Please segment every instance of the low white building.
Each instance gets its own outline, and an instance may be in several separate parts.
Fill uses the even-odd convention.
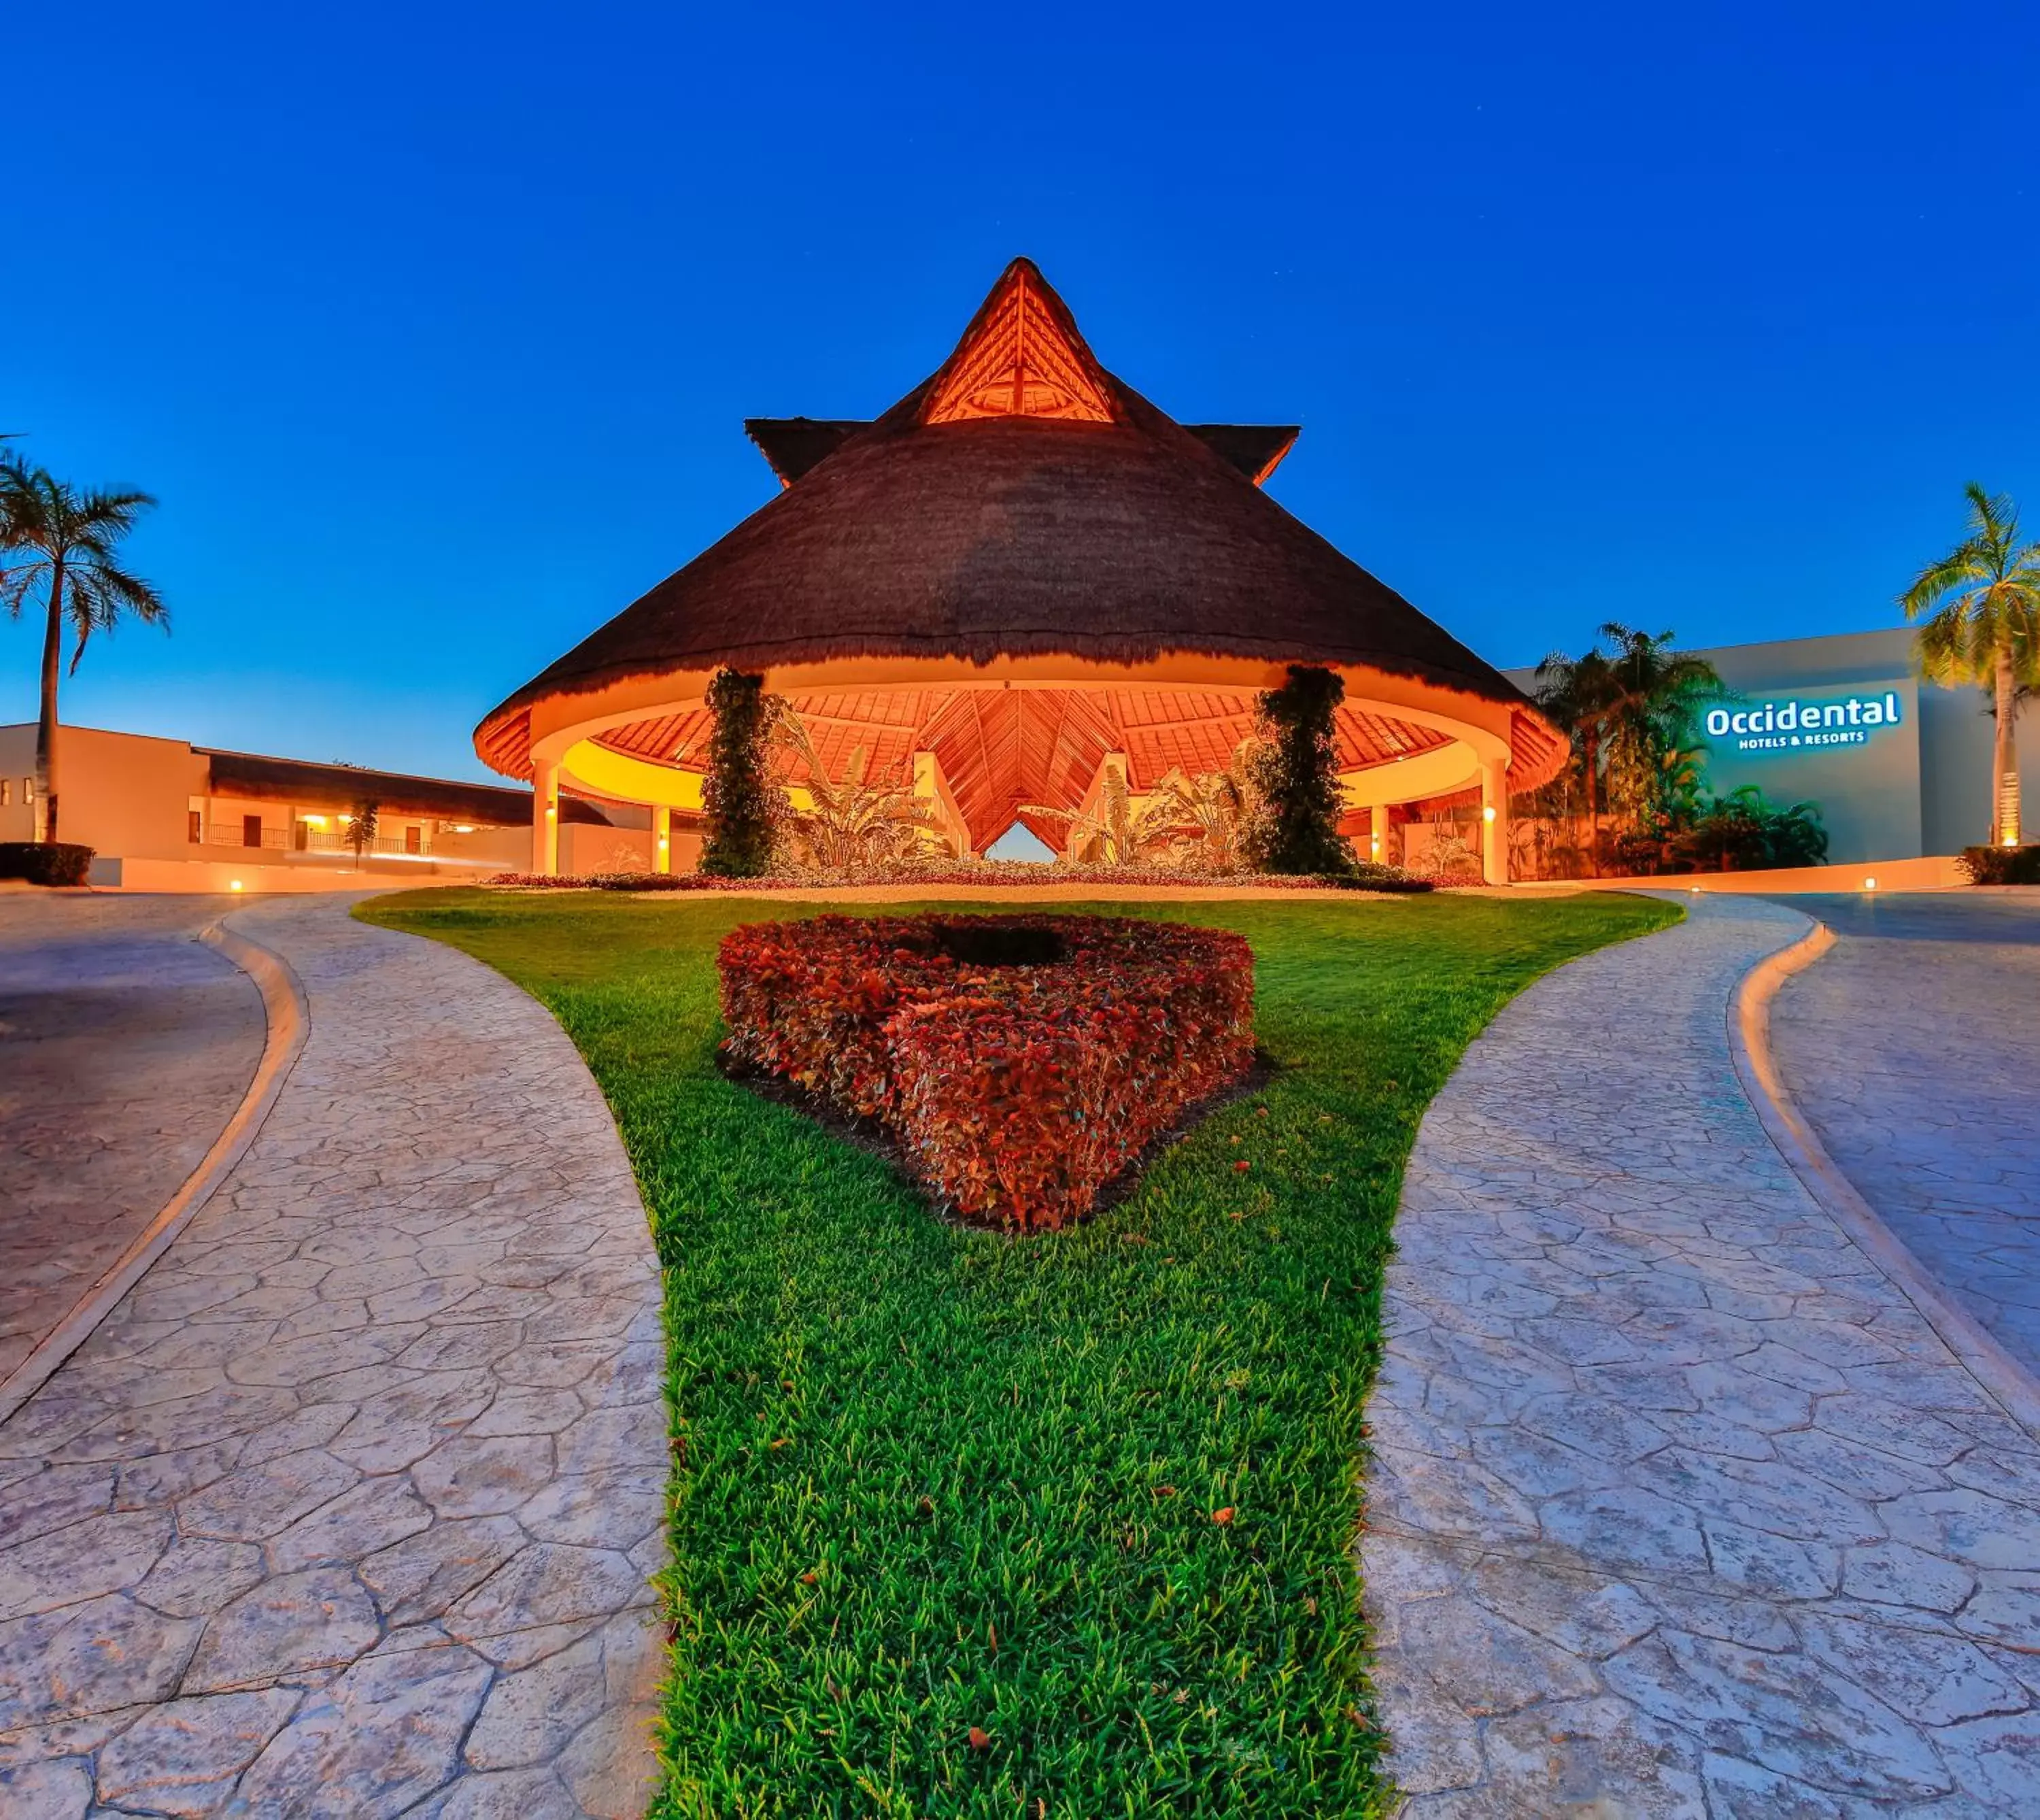
[[[192,746],[179,741],[67,725],[58,731],[59,839],[93,848],[93,884],[101,888],[150,891],[356,889],[407,880],[453,881],[527,867],[531,848],[531,791]],[[643,812],[563,797],[559,805],[561,851],[577,873],[652,869],[649,820]],[[34,839],[34,723],[0,725],[0,842]],[[352,823],[373,805],[374,836],[357,840]]]

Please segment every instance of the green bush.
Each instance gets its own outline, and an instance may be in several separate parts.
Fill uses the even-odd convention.
[[[1334,714],[1344,696],[1344,683],[1337,674],[1321,668],[1292,664],[1285,684],[1258,698],[1261,742],[1250,763],[1258,803],[1241,844],[1254,869],[1284,874],[1343,874],[1355,865],[1353,852],[1337,828],[1344,806],[1338,781]]]
[[[0,842],[0,879],[21,879],[43,886],[82,886],[88,883],[94,850],[86,845],[63,843]]]
[[[710,765],[704,790],[705,844],[698,863],[699,871],[712,876],[755,878],[771,870],[786,809],[786,797],[770,775],[768,743],[777,704],[763,693],[762,676],[718,670],[710,683],[706,701],[714,717],[709,749]]]
[[[1781,807],[1768,803],[1758,786],[1744,786],[1726,796],[1704,800],[1694,821],[1662,843],[1663,862],[1658,866],[1642,863],[1642,855],[1624,854],[1624,862],[1646,872],[1661,870],[1741,871],[1814,866],[1825,862],[1829,841],[1817,805],[1802,801]]]
[[[1355,861],[1351,870],[1321,874],[1314,881],[1326,887],[1391,893],[1422,893],[1435,889],[1433,879],[1414,876],[1401,868],[1372,861]]]
[[[2030,844],[2020,847],[1974,846],[1965,848],[1957,861],[1973,885],[2040,885],[2040,844]]]

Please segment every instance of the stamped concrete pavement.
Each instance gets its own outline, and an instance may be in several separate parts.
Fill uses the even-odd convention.
[[[2040,890],[1797,898],[1791,901],[1836,931],[1836,946],[1782,988],[1772,1011],[1772,1048],[1787,1088],[1833,1160],[1892,1231],[1992,1337],[2031,1372],[2040,1374]]]
[[[2015,1423],[1947,1350],[1923,1316],[1808,1194],[1772,1144],[1733,1071],[1725,1013],[1740,977],[1810,927],[1804,917],[1763,900],[1696,899],[1683,925],[1586,957],[1542,980],[1499,1015],[1427,1113],[1407,1175],[1385,1303],[1387,1352],[1372,1404],[1368,1525],[1361,1549],[1389,1760],[1413,1816],[1914,1817],[1955,1820],[2040,1812],[2040,1440]]]
[[[120,1814],[567,1819],[641,1814],[654,1764],[647,1734],[663,1657],[653,1576],[663,1563],[668,1449],[658,1273],[641,1204],[608,1111],[567,1038],[540,1007],[500,977],[448,948],[350,922],[344,903],[317,897],[249,907],[234,921],[295,969],[310,1009],[308,1040],[262,1129],[219,1190],[135,1289],[0,1431],[0,1813],[48,1820]]]
[[[261,996],[248,977],[196,935],[235,900],[207,897],[98,897],[37,893],[0,895],[0,1380],[4,1380],[76,1304],[196,1167],[240,1102],[261,1055],[265,1025]]]

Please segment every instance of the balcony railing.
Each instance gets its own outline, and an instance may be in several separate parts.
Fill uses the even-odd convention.
[[[319,829],[299,824],[289,828],[265,825],[257,843],[247,839],[249,831],[239,821],[207,824],[200,843],[205,846],[272,851],[352,855],[356,851],[354,842],[343,832]],[[366,856],[432,857],[432,840],[421,830],[414,842],[405,834],[380,835],[363,843],[360,851]]]

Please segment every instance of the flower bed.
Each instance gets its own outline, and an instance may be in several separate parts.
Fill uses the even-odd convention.
[[[718,954],[727,1059],[792,1082],[849,1117],[878,1120],[898,1139],[911,1169],[960,1215],[1033,1229],[1056,1228],[1090,1211],[1102,1189],[1194,1104],[1241,1078],[1254,1060],[1252,954],[1242,937],[1208,929],[1122,919],[1038,916],[1015,917],[840,917],[743,926],[725,938]]]

